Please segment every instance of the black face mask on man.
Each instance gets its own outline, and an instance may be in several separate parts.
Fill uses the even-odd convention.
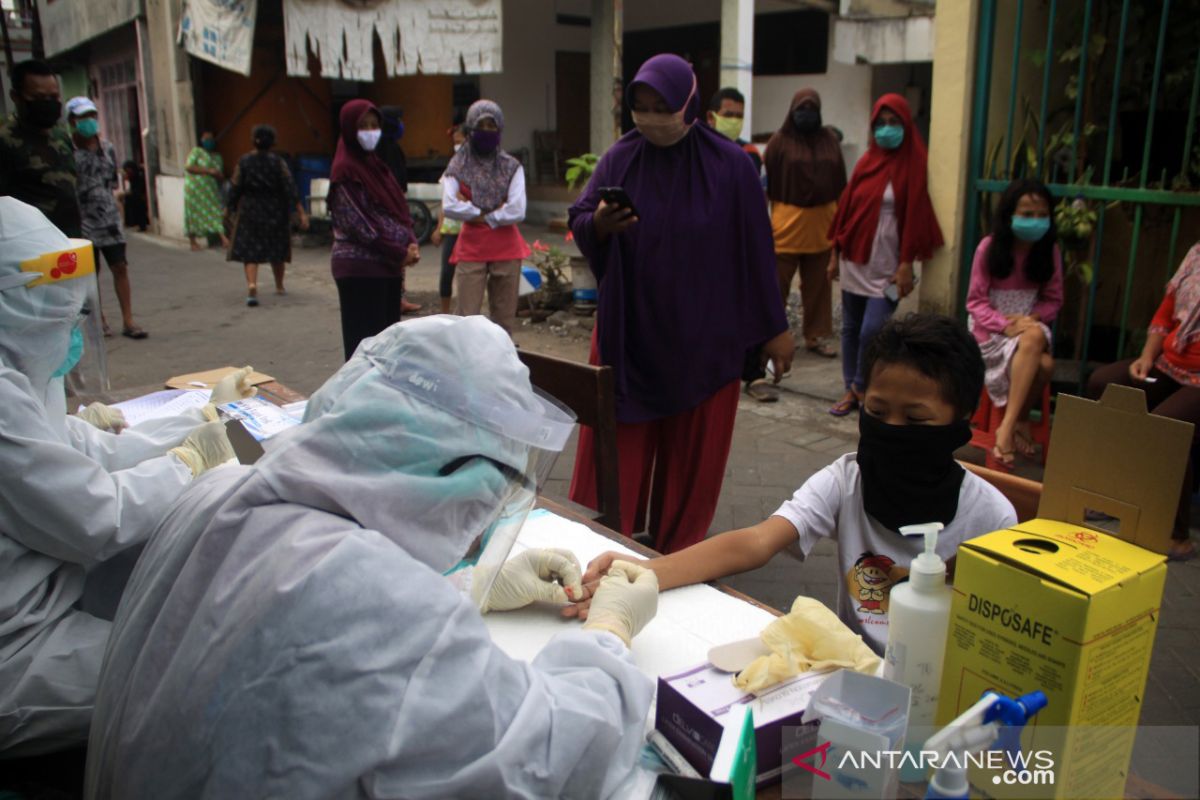
[[[864,411],[859,414],[860,440],[856,458],[862,479],[864,509],[875,519],[889,529],[898,531],[901,526],[936,521],[948,526],[957,514],[960,487],[965,471],[954,459],[954,451],[971,441],[970,423],[962,420],[946,425],[888,425]]]
[[[815,110],[803,108],[798,108],[792,111],[792,119],[793,123],[798,130],[803,133],[808,133],[820,129],[822,122],[820,110]]]
[[[22,98],[22,104],[19,115],[22,120],[28,124],[39,129],[48,129],[57,124],[62,114],[62,101],[56,98],[42,98],[31,100]]]

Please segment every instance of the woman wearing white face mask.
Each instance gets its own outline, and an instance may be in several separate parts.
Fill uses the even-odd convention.
[[[333,226],[332,270],[338,290],[345,358],[349,359],[361,340],[378,333],[400,319],[404,269],[419,260],[419,246],[415,238],[404,192],[382,160],[374,152],[382,136],[380,111],[368,101],[359,99],[346,103],[339,115],[341,134],[332,168],[328,203]]]

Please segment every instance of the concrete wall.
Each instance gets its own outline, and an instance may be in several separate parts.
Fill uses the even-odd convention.
[[[499,103],[504,111],[506,124],[502,145],[510,151],[527,146],[532,152],[533,130],[554,130],[556,124],[555,89],[555,51],[589,52],[590,39],[589,27],[557,25],[555,0],[510,0],[503,4],[504,16],[503,57],[504,73],[480,76],[481,95]],[[589,97],[582,91],[579,97],[578,114],[589,115]]]
[[[155,189],[159,215],[158,222],[158,233],[169,238],[182,239],[186,238],[184,224],[184,177],[159,174],[155,182]]]

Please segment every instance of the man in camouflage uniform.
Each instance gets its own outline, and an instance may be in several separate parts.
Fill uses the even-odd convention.
[[[72,142],[65,128],[59,124],[62,106],[58,81],[52,69],[42,61],[30,60],[17,64],[11,72],[12,88],[10,95],[16,106],[16,115],[0,122],[0,195],[9,195],[38,208],[68,237],[82,237],[81,213],[76,193],[76,169]]]

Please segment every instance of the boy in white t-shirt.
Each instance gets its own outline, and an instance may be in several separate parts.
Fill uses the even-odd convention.
[[[977,343],[962,324],[945,316],[914,314],[885,324],[864,355],[865,390],[858,452],[840,457],[810,479],[768,519],[754,526],[717,535],[681,551],[646,562],[657,574],[660,590],[717,579],[761,567],[776,554],[795,542],[806,555],[821,537],[836,540],[841,584],[837,616],[882,656],[888,637],[888,600],[892,586],[907,578],[910,561],[924,549],[921,537],[906,538],[897,531],[903,525],[934,521],[945,524],[936,547],[953,575],[953,559],[960,542],[1017,523],[1012,505],[998,490],[957,463],[952,453],[971,439],[969,421],[983,389],[984,367]],[[592,561],[583,582],[597,581],[618,554],[609,552]],[[586,616],[586,604],[568,607],[566,614]]]

